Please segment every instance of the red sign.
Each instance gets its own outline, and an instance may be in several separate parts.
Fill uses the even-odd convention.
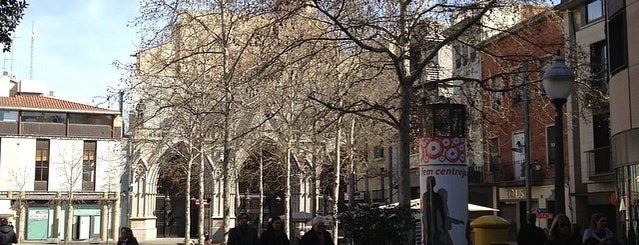
[[[537,218],[540,219],[553,219],[553,213],[537,213]]]

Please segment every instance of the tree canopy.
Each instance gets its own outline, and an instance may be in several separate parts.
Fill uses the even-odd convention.
[[[4,45],[3,52],[7,52],[11,50],[11,45],[13,40],[12,35],[16,28],[20,22],[24,14],[24,10],[28,5],[26,1],[10,0],[4,0],[0,2],[0,42]]]

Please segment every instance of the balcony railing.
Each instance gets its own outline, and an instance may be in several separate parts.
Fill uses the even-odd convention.
[[[612,175],[613,171],[611,167],[611,151],[610,146],[604,146],[606,147],[601,147],[585,152],[587,156],[587,164],[589,171],[589,177],[597,179],[598,178]]]
[[[475,165],[470,165],[472,166],[468,166],[468,179],[469,183],[484,183],[484,168],[483,166]]]
[[[495,164],[491,164],[491,170],[492,180],[495,182],[513,181],[515,180],[513,162],[502,162]]]
[[[524,161],[511,161],[507,162],[502,162],[490,165],[490,171],[489,176],[486,180],[487,183],[493,182],[496,183],[501,182],[524,181],[525,175],[525,170]],[[538,183],[542,181],[544,177],[544,171],[538,170],[531,170],[532,184]]]

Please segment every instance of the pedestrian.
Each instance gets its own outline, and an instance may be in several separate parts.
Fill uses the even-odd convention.
[[[582,240],[584,244],[616,244],[616,239],[613,232],[607,228],[607,218],[604,214],[600,213],[594,213],[591,217],[590,227],[585,230],[583,236]]]
[[[267,230],[262,233],[260,237],[260,245],[289,245],[289,240],[286,234],[282,228],[282,221],[280,217],[276,216],[270,219]]]
[[[518,245],[538,245],[542,244],[546,241],[547,237],[544,231],[540,227],[536,226],[537,217],[535,213],[528,214],[527,224],[522,225],[518,233],[517,240]]]
[[[581,240],[576,237],[572,235],[572,227],[571,223],[569,219],[566,215],[560,214],[554,217],[554,219],[552,223],[548,237],[544,245],[581,245]]]
[[[257,234],[257,230],[248,224],[249,217],[247,213],[243,212],[237,215],[237,223],[236,227],[230,229],[227,244],[230,245],[260,245],[259,240]]]
[[[122,227],[120,230],[120,236],[118,240],[117,245],[139,245],[138,241],[137,240],[134,236],[132,231],[131,228],[127,227]]]
[[[11,244],[18,243],[18,239],[16,234],[12,226],[9,226],[9,221],[5,218],[1,218],[0,221],[0,245],[6,245]]]
[[[212,240],[208,232],[204,232],[204,241],[205,245],[209,245],[212,244]]]
[[[322,216],[316,216],[312,221],[312,229],[304,234],[300,240],[298,245],[334,245],[333,241],[330,234],[326,229],[325,220]]]

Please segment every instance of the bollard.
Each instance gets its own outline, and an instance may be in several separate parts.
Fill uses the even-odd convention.
[[[487,216],[482,216],[473,220],[470,224],[472,228],[472,245],[483,245],[504,244],[508,244],[508,229],[510,225],[510,222],[498,216],[490,215],[485,215]]]

